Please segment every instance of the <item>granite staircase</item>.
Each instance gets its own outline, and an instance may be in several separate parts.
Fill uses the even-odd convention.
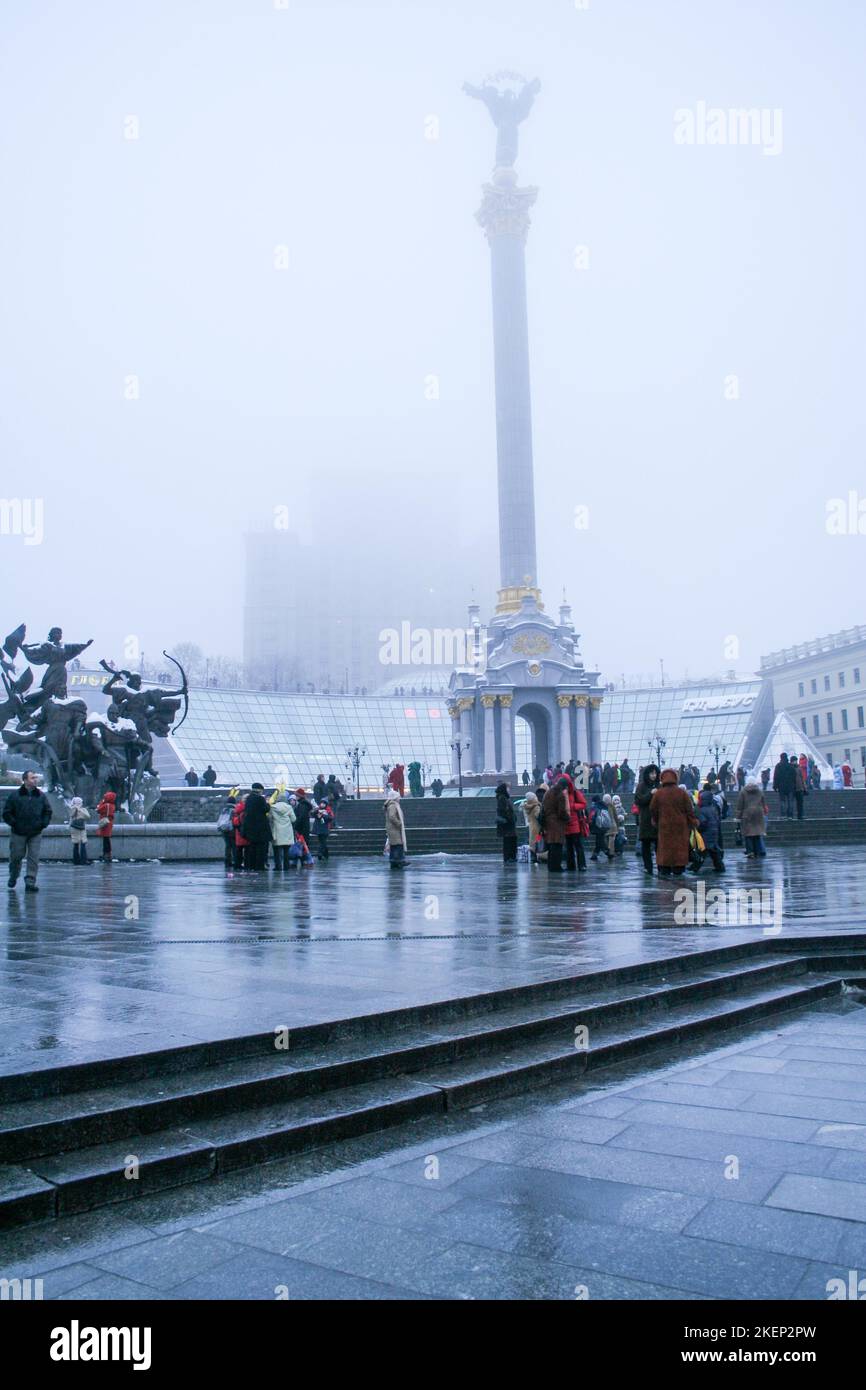
[[[852,985],[866,988],[866,937],[854,934],[751,942],[384,1013],[302,1027],[290,1032],[228,1038],[148,1053],[26,1070],[0,1077],[0,1226],[21,1225],[133,1199],[140,1195],[193,1182],[399,1124],[573,1079],[622,1063],[634,1066],[667,1054],[681,1055],[730,1029],[761,1025],[778,1013],[813,1006]]]

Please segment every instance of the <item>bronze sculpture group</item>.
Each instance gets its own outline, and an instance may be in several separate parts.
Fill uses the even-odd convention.
[[[109,789],[134,820],[142,820],[160,795],[159,778],[153,767],[153,737],[168,737],[183,699],[185,705],[182,723],[188,709],[188,683],[180,663],[168,656],[180,670],[183,684],[177,689],[144,686],[141,675],[100,662],[108,677],[101,690],[111,698],[106,711],[89,710],[83,698],[68,696],[67,665],[92,643],[64,643],[61,628],[52,628],[45,643],[26,643],[26,628],[23,624],[5,638],[0,651],[0,674],[3,689],[0,698],[0,732],[9,751],[40,768],[45,791],[68,802],[74,795],[91,804]],[[33,666],[46,666],[40,685],[34,689]],[[20,652],[30,663],[19,676],[15,665]]]

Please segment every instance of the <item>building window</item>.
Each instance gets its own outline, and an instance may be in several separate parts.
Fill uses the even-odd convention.
[[[834,730],[833,723],[833,715],[831,711],[826,714],[827,734],[833,734]]]
[[[805,688],[803,682],[798,682],[798,698],[804,698]]]
[[[860,668],[853,668],[853,676],[854,684],[860,684]]]
[[[817,693],[817,679],[813,678],[810,683],[811,692],[813,695]]]
[[[824,681],[824,690],[829,691],[831,687],[830,676],[826,674],[823,679]]]
[[[846,731],[848,730],[848,713],[847,709],[842,709],[841,713],[842,725],[843,730]]]
[[[857,715],[858,727],[862,728],[866,725],[864,725],[864,707],[860,705],[857,709]]]
[[[819,716],[814,714],[813,719],[813,733],[816,737],[820,735],[820,731]]]
[[[807,732],[806,720],[804,716],[800,721],[802,731],[805,735]]]
[[[839,688],[845,688],[845,672],[838,672],[838,680]]]

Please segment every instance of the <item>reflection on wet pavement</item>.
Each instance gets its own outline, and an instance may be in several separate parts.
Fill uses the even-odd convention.
[[[346,859],[302,873],[225,876],[219,866],[116,862],[111,866],[44,865],[38,896],[9,892],[0,904],[0,1071],[18,1070],[34,1062],[66,1062],[389,1009],[766,936],[762,925],[677,926],[674,919],[676,888],[695,885],[691,876],[670,883],[646,879],[632,854],[619,861],[551,879],[547,871],[475,856],[419,856],[404,874],[390,873],[385,860]],[[857,846],[782,850],[757,866],[729,848],[727,875],[703,874],[708,889],[759,886],[781,891],[782,935],[866,929],[862,876],[866,852]]]

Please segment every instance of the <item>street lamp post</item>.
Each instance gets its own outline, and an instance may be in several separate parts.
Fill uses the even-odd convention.
[[[717,741],[708,745],[707,752],[714,757],[716,776],[718,781],[719,763],[719,753],[725,754],[727,750],[725,746],[719,745]]]
[[[450,747],[456,753],[458,765],[458,796],[462,798],[463,794],[462,771],[462,753],[470,748],[470,739],[462,740],[458,738],[451,742]]]
[[[353,776],[353,783],[355,787],[355,799],[361,799],[360,782],[360,767],[363,757],[366,756],[366,749],[355,745],[355,747],[347,750],[347,761],[346,765],[347,769],[351,767]]]
[[[656,732],[646,741],[651,752],[655,749],[656,755],[656,764],[660,769],[662,765],[662,750],[666,745],[666,740]]]

